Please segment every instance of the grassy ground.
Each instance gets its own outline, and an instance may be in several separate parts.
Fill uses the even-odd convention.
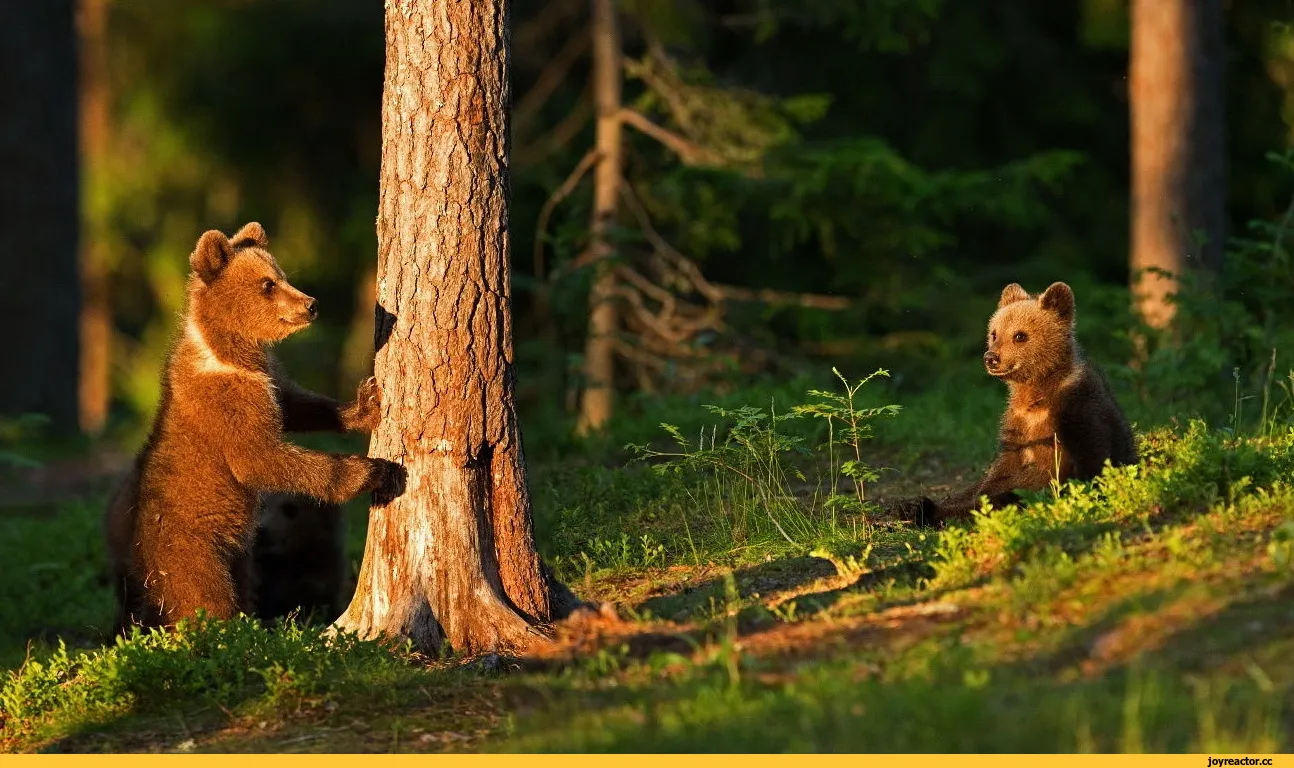
[[[928,389],[897,415],[871,411],[897,398],[876,380],[848,399],[839,385],[819,395],[782,391],[772,408],[767,398],[735,395],[711,413],[692,403],[642,413],[612,434],[646,446],[633,464],[595,447],[532,467],[540,545],[561,576],[586,598],[615,603],[619,613],[562,628],[554,647],[533,656],[430,659],[346,638],[327,641],[317,628],[282,627],[270,632],[250,622],[208,625],[101,646],[112,609],[98,520],[103,492],[90,490],[52,506],[0,509],[0,665],[10,670],[0,691],[0,747],[7,751],[1085,751],[1282,752],[1294,739],[1294,493],[1294,430],[1272,420],[1242,436],[1199,422],[1157,427],[1133,402],[1145,460],[1140,467],[1109,471],[1093,484],[1050,489],[1023,509],[999,510],[941,532],[912,531],[870,504],[875,500],[942,491],[969,480],[990,456],[1002,394],[995,386]],[[356,562],[362,549],[363,509],[353,508],[350,537]],[[848,430],[851,415],[873,425],[874,440]],[[656,424],[675,422],[678,441]]]

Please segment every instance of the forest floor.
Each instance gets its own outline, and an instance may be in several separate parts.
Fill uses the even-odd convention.
[[[269,630],[241,621],[101,646],[112,608],[98,523],[106,490],[94,478],[45,500],[31,493],[0,509],[0,666],[10,670],[0,692],[0,749],[7,751],[385,752],[462,751],[1280,752],[1294,745],[1294,489],[1294,434],[1288,427],[1245,438],[1194,424],[1142,432],[1142,466],[1109,472],[1093,484],[1052,489],[1023,508],[998,510],[940,531],[917,531],[821,490],[787,445],[762,454],[757,440],[699,469],[693,445],[674,472],[602,461],[537,464],[532,471],[540,544],[558,572],[582,597],[609,605],[599,617],[561,628],[552,646],[527,656],[430,659],[355,641],[326,641],[315,627]],[[898,468],[867,487],[878,499],[940,493],[975,477],[985,451],[911,451],[912,434],[879,434],[868,460]],[[362,552],[364,510],[356,505],[349,524],[352,555]],[[738,482],[726,467],[746,459],[768,469]]]

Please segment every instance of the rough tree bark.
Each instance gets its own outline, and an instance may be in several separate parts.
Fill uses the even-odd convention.
[[[372,440],[369,454],[400,462],[408,472],[406,491],[389,504],[371,509],[366,548],[355,597],[336,625],[364,636],[408,637],[422,650],[436,650],[444,643],[465,652],[526,647],[542,637],[542,625],[576,608],[574,597],[550,577],[536,552],[524,459],[514,404],[508,216],[508,157],[509,61],[507,0],[393,0],[386,3],[386,62],[383,104],[383,137],[378,239],[376,375],[383,391],[383,419]]]
[[[0,376],[0,414],[45,413],[58,430],[76,430],[78,418],[77,394],[79,290],[77,265],[78,203],[76,41],[72,0],[43,0],[39,2],[0,2],[0,101],[5,110],[0,126],[0,301],[0,326],[5,330],[5,374]]]
[[[80,243],[80,279],[82,290],[80,322],[80,341],[79,420],[82,431],[93,434],[101,431],[105,424],[111,397],[110,377],[112,318],[109,290],[109,267],[105,244],[92,221]],[[83,191],[97,188],[106,154],[110,125],[109,120],[106,36],[107,26],[107,0],[78,0],[77,23],[80,45],[80,132],[82,164],[87,183],[82,185]],[[94,210],[87,199],[83,204],[85,211]]]
[[[1171,323],[1175,309],[1166,297],[1177,289],[1177,279],[1142,272],[1153,267],[1178,275],[1190,268],[1221,269],[1226,235],[1225,195],[1227,174],[1225,124],[1224,14],[1221,0],[1133,0],[1130,70],[1132,193],[1131,271],[1138,309],[1151,327],[1166,327]]]
[[[615,295],[616,281],[609,232],[616,215],[623,173],[621,124],[622,48],[613,0],[592,0],[591,18],[592,54],[592,90],[596,117],[594,195],[590,226],[589,256],[595,266],[595,274],[589,296],[590,313],[583,360],[583,386],[577,422],[577,433],[582,435],[601,430],[613,412],[615,362],[615,336],[619,326]]]

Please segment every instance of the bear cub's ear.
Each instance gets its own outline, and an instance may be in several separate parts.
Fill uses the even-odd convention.
[[[262,225],[257,222],[250,222],[241,228],[231,239],[232,248],[237,249],[251,247],[266,248],[268,244],[267,235]]]
[[[229,240],[223,233],[217,230],[211,230],[206,232],[200,237],[190,258],[190,265],[193,272],[206,284],[212,283],[220,274],[229,262],[233,255],[233,249]]]
[[[1075,315],[1075,299],[1071,288],[1065,282],[1055,282],[1046,289],[1040,299],[1040,304],[1043,309],[1053,311],[1064,320],[1073,322]]]
[[[1012,283],[1004,288],[1000,297],[998,308],[1002,307],[1015,302],[1030,299],[1029,295],[1018,283]]]

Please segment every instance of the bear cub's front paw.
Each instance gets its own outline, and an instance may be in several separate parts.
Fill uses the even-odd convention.
[[[376,429],[381,417],[381,393],[375,378],[370,376],[358,386],[355,400],[343,408],[341,414],[344,427],[349,431],[360,431],[370,433]]]
[[[891,509],[901,521],[911,523],[919,527],[936,527],[941,523],[939,505],[924,495],[920,497],[903,499],[892,503]]]
[[[373,504],[383,506],[404,493],[408,473],[402,465],[385,459],[370,459],[371,465],[371,484]]]

